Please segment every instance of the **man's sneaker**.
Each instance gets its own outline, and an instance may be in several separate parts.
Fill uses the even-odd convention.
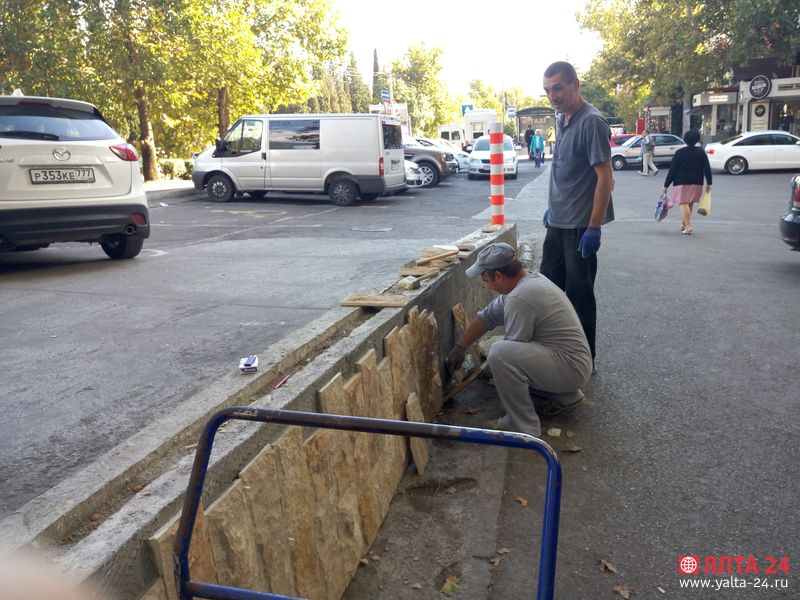
[[[549,398],[535,401],[534,404],[536,412],[546,416],[555,416],[565,411],[571,410],[581,405],[585,402],[585,395],[579,391],[579,397],[567,404],[561,403]]]

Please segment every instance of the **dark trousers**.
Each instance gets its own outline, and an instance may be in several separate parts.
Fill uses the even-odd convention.
[[[593,360],[595,356],[596,317],[596,302],[594,292],[594,285],[597,269],[597,258],[596,254],[584,259],[578,250],[578,243],[585,229],[563,229],[548,227],[543,247],[540,272],[564,291],[571,302],[580,320],[590,348]]]

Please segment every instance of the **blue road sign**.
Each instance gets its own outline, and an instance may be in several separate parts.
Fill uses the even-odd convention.
[[[382,90],[381,93],[381,100],[383,101],[387,101],[391,100],[391,98],[389,90]]]

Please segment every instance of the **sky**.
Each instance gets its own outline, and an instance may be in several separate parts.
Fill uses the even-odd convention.
[[[410,46],[420,42],[443,49],[442,67],[444,80],[452,94],[467,93],[471,79],[481,79],[497,90],[515,86],[534,96],[542,94],[542,73],[549,64],[557,60],[569,60],[579,71],[588,69],[593,58],[601,48],[601,42],[594,33],[581,30],[575,17],[587,0],[502,0],[496,4],[454,0],[410,0],[381,4],[368,3],[364,0],[332,0],[333,8],[338,11],[340,24],[349,32],[349,49],[353,51],[365,81],[371,84],[373,52],[376,48],[382,70],[403,56]],[[488,9],[493,6],[498,8],[496,15]]]

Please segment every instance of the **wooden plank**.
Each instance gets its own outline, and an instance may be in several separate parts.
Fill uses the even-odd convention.
[[[426,265],[435,261],[457,256],[459,252],[457,248],[454,250],[444,251],[434,255],[427,257],[423,258],[419,258],[415,261],[417,266],[421,266]]]
[[[427,266],[420,267],[416,266],[409,267],[402,267],[398,270],[398,274],[403,277],[410,276],[418,277],[419,279],[423,279],[435,276],[439,274],[440,270],[439,268]]]
[[[399,295],[384,294],[382,295],[352,295],[345,298],[339,304],[344,307],[402,307],[406,305],[411,298],[407,296]]]

